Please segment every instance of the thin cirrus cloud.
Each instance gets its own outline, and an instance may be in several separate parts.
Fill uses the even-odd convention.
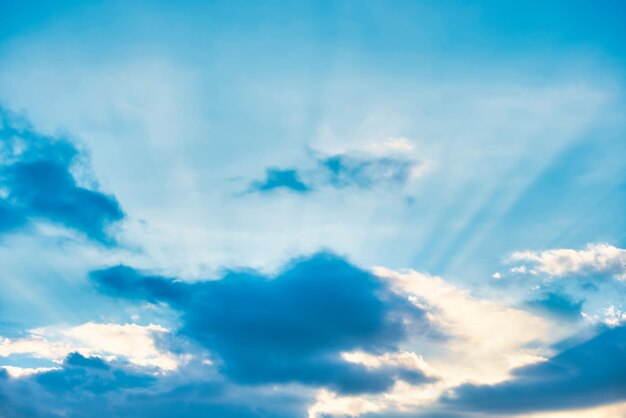
[[[407,321],[418,327],[427,323],[422,311],[394,293],[377,277],[330,253],[319,253],[308,258],[294,260],[288,267],[275,277],[268,277],[252,272],[231,272],[221,279],[190,284],[155,276],[146,276],[129,267],[121,266],[93,272],[91,277],[103,292],[116,297],[153,302],[164,302],[180,313],[183,323],[180,332],[219,356],[222,373],[234,381],[247,384],[290,383],[328,387],[343,393],[358,393],[379,392],[389,389],[397,379],[417,383],[431,380],[417,369],[398,364],[369,368],[354,361],[347,361],[342,353],[361,350],[373,354],[397,351],[401,342],[405,340]]]
[[[115,242],[106,229],[112,224],[124,218],[124,214],[118,202],[114,197],[93,189],[80,186],[73,170],[80,162],[81,154],[74,144],[66,139],[47,136],[34,131],[27,121],[0,108],[0,187],[2,191],[0,198],[0,234],[14,232],[28,226],[32,221],[42,220],[80,232],[90,239],[101,243],[110,244]]]

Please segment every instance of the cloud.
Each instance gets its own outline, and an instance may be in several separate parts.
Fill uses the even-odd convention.
[[[29,376],[54,370],[58,369],[58,367],[37,367],[33,368],[16,366],[3,366],[0,368],[10,376],[19,378],[20,377]]]
[[[613,418],[626,416],[626,402],[589,408],[574,409],[570,409],[559,411],[553,411],[535,412],[520,414],[495,415],[490,413],[482,413],[474,411],[443,411],[439,408],[427,409],[423,411],[403,411],[395,413],[370,413],[359,415],[363,418],[471,418],[503,418],[507,417],[524,418]]]
[[[548,321],[521,309],[510,307],[505,303],[476,297],[466,290],[446,282],[443,278],[410,270],[400,272],[378,266],[373,272],[387,280],[396,291],[407,294],[412,302],[426,311],[431,322],[447,336],[453,339],[454,343],[447,345],[444,350],[439,350],[437,358],[430,358],[429,363],[443,375],[454,380],[469,380],[487,382],[495,382],[506,378],[511,368],[539,360],[536,351],[531,348],[532,343],[549,340],[553,331]]]
[[[310,191],[310,187],[303,183],[297,171],[293,169],[268,168],[266,171],[266,177],[262,180],[254,181],[250,186],[250,191],[267,192],[279,189],[283,189],[299,193],[306,193]]]
[[[69,353],[63,362],[62,366],[57,369],[18,378],[12,378],[0,372],[0,414],[4,417],[63,417],[96,416],[111,416],[111,403],[107,397],[112,394],[117,394],[125,390],[145,388],[153,384],[156,379],[152,376],[139,373],[121,365],[112,366],[98,357],[86,357],[78,353]]]
[[[324,182],[332,187],[340,189],[347,188],[353,188],[365,190],[383,187],[403,186],[425,172],[429,165],[426,161],[417,158],[415,154],[415,144],[406,138],[388,138],[381,141],[368,143],[356,148],[335,150],[325,153],[317,153],[316,160],[317,165]]]
[[[409,158],[388,156],[386,157],[377,157],[373,158],[356,154],[340,154],[322,158],[319,162],[324,169],[330,185],[336,188],[354,187],[361,189],[370,189],[379,186],[391,185],[392,186],[405,184],[417,171],[421,164]]]
[[[83,156],[75,146],[66,139],[47,136],[37,133],[26,121],[0,108],[0,200],[0,233],[12,232],[32,221],[45,220],[80,232],[93,240],[110,244],[112,240],[106,230],[109,225],[122,219],[124,215],[115,198],[93,189],[79,185],[76,171],[85,170]]]
[[[145,374],[129,373],[123,370],[113,368],[100,358],[96,357],[87,357],[75,352],[67,355],[62,369],[50,371],[32,376],[37,382],[51,392],[63,392],[71,390],[75,391],[80,390],[96,394],[111,391],[116,391],[130,387],[141,387],[146,386],[154,382],[154,377]]]
[[[111,359],[122,358],[136,366],[155,368],[164,371],[174,371],[179,365],[179,358],[157,346],[157,338],[170,332],[166,328],[155,325],[142,326],[134,324],[102,324],[89,322],[82,325],[64,329],[44,328],[31,331],[27,337],[15,339],[0,338],[0,357],[8,358],[18,355],[28,355],[38,358],[48,359],[54,362],[59,362],[71,352],[76,352],[86,356],[98,355]]]
[[[602,313],[603,313],[604,317],[602,321],[605,324],[610,327],[614,327],[619,326],[626,323],[626,312],[617,307],[613,305],[611,305],[604,309]]]
[[[283,418],[303,415],[306,394],[278,393],[274,390],[254,389],[232,385],[216,376],[212,376],[205,366],[195,364],[181,372],[164,376],[145,373],[126,363],[106,361],[98,357],[89,357],[70,352],[58,369],[12,379],[5,371],[0,370],[0,415],[4,418],[45,418],[118,417],[122,418],[159,417],[191,417]],[[205,377],[199,380],[194,374],[204,367]]]
[[[423,312],[389,290],[384,281],[330,253],[319,253],[310,257],[293,260],[287,268],[275,276],[269,277],[250,271],[230,272],[219,280],[185,283],[156,276],[146,276],[128,267],[120,266],[94,272],[92,278],[104,292],[114,296],[154,302],[165,302],[180,313],[183,324],[180,332],[219,356],[221,372],[234,381],[245,384],[290,383],[329,387],[344,393],[379,392],[387,389],[399,378],[421,383],[430,379],[414,368],[396,364],[372,368],[342,358],[344,352],[361,351],[372,354],[397,351],[398,344],[406,338],[406,322],[410,321],[419,326],[424,323]]]
[[[375,155],[383,155],[383,156],[396,154],[410,154],[415,150],[415,146],[413,142],[407,138],[403,137],[390,137],[386,139],[378,142],[371,142],[364,147],[364,150],[369,153]]]
[[[582,311],[583,301],[575,301],[566,295],[556,292],[545,292],[541,297],[527,302],[525,305],[532,309],[545,314],[552,315],[558,318],[565,319],[578,319],[582,317]]]
[[[612,276],[619,280],[626,280],[626,250],[606,244],[588,244],[584,250],[564,249],[555,249],[538,252],[526,251],[513,253],[510,258],[513,261],[520,261],[527,262],[533,265],[534,269],[528,269],[525,265],[514,267],[511,271],[515,273],[523,273],[528,272],[532,274],[539,272],[552,277],[562,277],[570,275],[576,275],[583,276],[596,274]]]
[[[6,232],[13,231],[24,225],[26,220],[23,214],[17,209],[4,200],[0,198],[0,233],[4,233]]]
[[[402,186],[423,173],[428,165],[424,162],[419,160],[412,156],[414,148],[413,144],[405,138],[393,138],[383,141],[369,144],[361,149],[344,150],[327,153],[311,152],[314,157],[313,168],[267,168],[265,179],[253,181],[250,186],[251,191],[266,192],[281,189],[299,193],[304,193],[328,187],[339,189],[350,188],[364,190],[393,186]]]
[[[567,349],[545,362],[520,368],[513,372],[514,379],[495,385],[463,385],[455,389],[453,393],[443,401],[449,405],[467,410],[509,414],[547,410],[574,409],[626,401],[626,327],[622,326],[604,331],[592,339]]]
[[[435,377],[431,382],[417,386],[404,382],[399,382],[386,393],[348,396],[321,390],[315,402],[309,409],[309,417],[316,418],[331,416],[354,416],[371,413],[375,416],[399,416],[414,417],[436,405],[440,396],[450,389],[466,382],[497,383],[509,378],[511,369],[546,360],[536,345],[548,342],[559,333],[545,319],[521,309],[509,306],[503,301],[494,301],[473,296],[469,291],[446,282],[443,278],[409,270],[399,272],[378,266],[373,272],[389,283],[393,290],[408,297],[410,301],[425,311],[429,320],[446,338],[425,340],[418,336],[405,346],[418,347],[424,354],[425,361],[415,354],[394,355],[394,361],[410,361],[426,374]],[[387,356],[369,357],[364,355],[361,359],[365,364],[392,360]],[[423,416],[439,416],[432,411]]]

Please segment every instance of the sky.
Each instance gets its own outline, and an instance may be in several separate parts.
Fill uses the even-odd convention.
[[[0,7],[0,418],[79,417],[286,418],[613,418],[626,416],[626,25],[626,5],[620,1],[324,1],[101,1],[3,0]]]

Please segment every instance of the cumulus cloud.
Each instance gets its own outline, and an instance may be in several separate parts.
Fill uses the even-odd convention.
[[[212,353],[213,365],[183,362],[165,374],[154,374],[143,366],[156,367],[154,349],[160,355],[169,355],[158,350],[152,335],[168,332],[164,328],[92,323],[58,332],[76,343],[70,347],[52,343],[54,332],[37,330],[28,339],[6,340],[3,353],[42,353],[59,361],[55,370],[25,371],[19,379],[4,378],[0,385],[0,395],[16,403],[6,410],[23,411],[29,404],[24,400],[23,393],[45,400],[65,416],[78,417],[88,411],[94,416],[201,416],[274,417],[307,415],[311,418],[333,416],[466,416],[471,413],[484,414],[534,413],[544,409],[541,398],[536,409],[483,408],[478,392],[526,379],[533,384],[545,380],[564,387],[568,370],[574,370],[610,389],[615,380],[601,360],[592,364],[599,372],[592,376],[591,366],[577,365],[589,361],[588,353],[606,350],[609,361],[623,361],[623,353],[610,348],[623,339],[623,333],[596,346],[567,348],[558,355],[549,355],[533,347],[550,345],[559,335],[549,322],[526,311],[497,302],[482,299],[435,276],[411,271],[398,272],[380,267],[369,273],[332,254],[323,253],[295,260],[272,276],[248,270],[229,271],[218,280],[186,282],[148,274],[122,265],[92,272],[92,280],[109,296],[167,304],[181,315],[179,335],[191,339]],[[435,327],[443,338],[426,337],[422,332],[414,342],[407,326],[423,330],[425,326]],[[570,405],[572,409],[622,400],[619,396],[608,399],[591,389],[598,401]],[[585,384],[582,377],[563,391],[578,390]],[[29,416],[56,416],[38,411],[28,411]],[[98,349],[83,349],[99,341]],[[105,402],[105,410],[97,411],[98,403]],[[424,356],[413,351],[418,347],[424,350]],[[289,391],[294,383],[297,391]]]
[[[411,302],[425,311],[429,320],[446,337],[431,342],[420,340],[410,342],[410,347],[418,347],[426,353],[423,357],[415,353],[389,356],[379,355],[375,357],[352,354],[352,358],[371,365],[392,361],[408,362],[434,378],[428,383],[416,386],[406,382],[399,382],[386,393],[363,396],[347,396],[327,391],[320,391],[315,402],[309,409],[309,417],[316,418],[331,416],[403,416],[415,417],[428,410],[423,416],[443,416],[432,411],[441,395],[450,389],[466,382],[493,384],[510,378],[510,371],[516,367],[545,361],[544,352],[535,348],[538,342],[548,343],[560,335],[547,320],[521,309],[508,306],[504,303],[478,298],[468,291],[446,282],[443,278],[409,270],[399,272],[385,268],[379,267],[374,269],[375,274],[388,282],[395,292],[409,298]]]
[[[545,362],[520,368],[513,372],[514,379],[494,385],[463,385],[456,389],[445,401],[450,405],[465,409],[485,412],[511,414],[547,410],[574,409],[618,402],[626,400],[626,327],[622,326],[604,331],[590,340],[565,350]]]
[[[0,371],[0,415],[9,418],[36,417],[77,417],[86,415],[93,416],[111,416],[111,404],[101,400],[112,393],[118,393],[124,390],[149,386],[154,380],[153,376],[137,373],[125,368],[113,367],[97,357],[86,357],[78,353],[69,353],[59,368],[17,378],[12,378],[5,372]]]
[[[126,371],[110,367],[105,361],[98,357],[86,357],[78,353],[74,352],[68,354],[61,369],[48,371],[34,376],[35,380],[51,392],[64,392],[68,390],[83,390],[95,394],[123,389],[130,387],[146,386],[153,382],[155,378],[146,374],[128,373]]]
[[[191,418],[209,417],[240,418],[284,418],[304,415],[306,394],[278,393],[274,390],[256,389],[232,385],[204,370],[205,378],[197,379],[194,375],[204,366],[196,364],[182,371],[164,376],[154,376],[123,362],[109,362],[98,357],[85,356],[78,353],[69,353],[57,369],[14,379],[0,369],[0,415],[4,418],[81,418],[87,416],[97,418],[115,417],[124,418],[159,417],[168,418],[173,416]]]
[[[104,292],[115,296],[153,302],[165,302],[181,313],[183,324],[180,332],[219,356],[221,372],[234,381],[247,384],[294,383],[316,386],[325,386],[344,393],[379,392],[387,389],[397,380],[403,379],[416,383],[430,380],[420,370],[397,363],[373,368],[344,358],[341,353],[359,351],[373,354],[398,351],[398,344],[406,338],[406,325],[409,320],[417,327],[425,323],[423,312],[389,290],[384,281],[330,253],[319,253],[311,257],[295,260],[275,277],[268,277],[252,271],[231,272],[219,280],[185,283],[156,276],[146,276],[128,267],[120,266],[94,272],[92,278]]]
[[[36,132],[26,121],[0,108],[0,233],[5,233],[19,229],[32,221],[43,220],[77,231],[96,241],[107,243],[112,241],[107,232],[107,226],[122,219],[124,215],[116,199],[97,190],[81,186],[75,172],[86,168],[80,166],[81,154],[74,144],[63,138],[50,137]]]
[[[409,295],[411,301],[426,311],[430,320],[450,338],[454,338],[455,344],[446,345],[438,360],[430,358],[429,363],[440,370],[442,374],[461,380],[478,380],[484,382],[494,382],[507,378],[510,368],[538,360],[536,351],[528,347],[534,342],[551,340],[553,331],[549,321],[523,310],[508,306],[504,303],[478,298],[474,296],[468,291],[446,282],[443,278],[410,270],[400,272],[380,267],[373,270],[376,274],[387,279],[396,291]]]
[[[611,276],[619,280],[626,280],[626,250],[604,243],[598,244],[588,244],[585,249],[580,250],[570,249],[553,249],[539,252],[529,251],[516,252],[511,255],[510,260],[530,263],[531,267],[524,265],[514,267],[511,271],[515,273],[527,273],[534,274],[541,273],[553,277],[561,277],[573,275],[585,276],[597,274]]]

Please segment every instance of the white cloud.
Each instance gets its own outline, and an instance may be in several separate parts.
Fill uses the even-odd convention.
[[[384,405],[379,404],[381,402],[371,401],[364,397],[360,396],[340,396],[328,390],[323,389],[318,392],[316,397],[316,401],[308,410],[308,417],[313,418],[327,416],[342,416],[355,417],[367,413],[378,412],[384,409]]]
[[[626,416],[626,403],[618,403],[618,404],[602,406],[593,408],[553,412],[547,412],[524,415],[518,418],[613,418]]]
[[[619,308],[613,305],[612,305],[602,311],[604,317],[603,321],[607,326],[614,327],[618,326],[622,324],[626,323],[626,312]]]
[[[398,293],[407,294],[412,302],[425,308],[431,321],[447,335],[454,339],[454,344],[446,345],[437,357],[428,360],[429,364],[441,371],[444,375],[462,381],[469,380],[484,383],[494,383],[508,377],[508,371],[513,367],[517,367],[540,359],[534,350],[527,348],[529,344],[538,341],[547,341],[553,338],[550,322],[525,311],[509,307],[502,303],[476,298],[467,291],[458,288],[448,283],[439,277],[413,271],[398,272],[383,268],[376,268],[375,273],[389,280]]]
[[[538,271],[530,269],[527,269],[527,267],[523,265],[521,266],[519,266],[511,268],[510,270],[512,273],[523,274],[527,274],[536,275]]]
[[[140,366],[155,366],[163,370],[175,370],[178,362],[172,354],[162,352],[155,344],[154,337],[158,334],[163,334],[170,331],[166,328],[151,324],[147,326],[142,326],[134,324],[99,324],[90,322],[83,325],[64,331],[65,335],[78,342],[88,349],[96,352],[107,353],[114,356],[118,355],[128,358],[130,362]]]
[[[384,366],[395,366],[417,370],[427,375],[435,375],[436,371],[428,365],[422,356],[412,352],[402,350],[394,353],[386,353],[379,355],[374,355],[360,351],[342,353],[342,358],[349,362],[361,364],[369,368],[378,368]]]
[[[391,137],[379,142],[372,142],[365,147],[365,151],[375,155],[404,154],[413,152],[415,148],[414,142],[404,137]]]
[[[420,341],[410,345],[425,350],[421,355],[408,350],[376,356],[363,353],[344,353],[343,358],[372,367],[379,367],[384,364],[400,364],[420,370],[426,374],[438,378],[434,382],[415,386],[404,382],[397,382],[390,391],[378,395],[345,397],[324,390],[319,392],[315,402],[309,409],[309,418],[329,415],[356,416],[369,412],[396,411],[414,411],[431,406],[445,391],[462,383],[492,384],[507,379],[511,369],[543,361],[550,352],[529,348],[539,342],[546,346],[564,336],[565,330],[560,331],[548,321],[525,311],[509,307],[503,303],[476,298],[467,291],[453,286],[439,277],[408,270],[400,272],[384,268],[374,268],[375,274],[389,281],[396,292],[407,296],[411,302],[425,309],[429,319],[449,338],[427,342]]]
[[[45,367],[31,368],[12,366],[0,366],[2,369],[6,370],[9,375],[14,378],[18,378],[28,376],[53,370],[57,370],[60,368],[54,367]]]
[[[164,334],[170,331],[166,328],[152,324],[145,326],[133,324],[101,324],[89,322],[79,326],[64,329],[44,328],[31,330],[29,337],[17,339],[0,338],[0,357],[6,357],[16,354],[28,354],[38,358],[45,358],[59,363],[71,352],[78,352],[86,356],[96,355],[111,360],[118,358],[123,358],[135,365],[145,367],[155,367],[165,371],[175,370],[178,366],[180,359],[172,354],[161,349],[155,344],[155,337],[159,334]]]
[[[28,337],[19,339],[12,339],[4,338],[0,339],[0,357],[7,357],[13,354],[33,354],[39,357],[43,358],[58,359],[63,357],[71,351],[65,344],[55,344],[51,343],[43,337],[35,335],[32,335]]]
[[[603,243],[599,244],[588,244],[584,250],[564,249],[555,249],[538,252],[526,251],[513,253],[510,258],[513,261],[528,262],[534,264],[534,269],[530,270],[524,265],[512,268],[513,273],[538,272],[554,277],[561,277],[569,275],[579,275],[604,274],[612,276],[619,280],[626,280],[626,250]]]

